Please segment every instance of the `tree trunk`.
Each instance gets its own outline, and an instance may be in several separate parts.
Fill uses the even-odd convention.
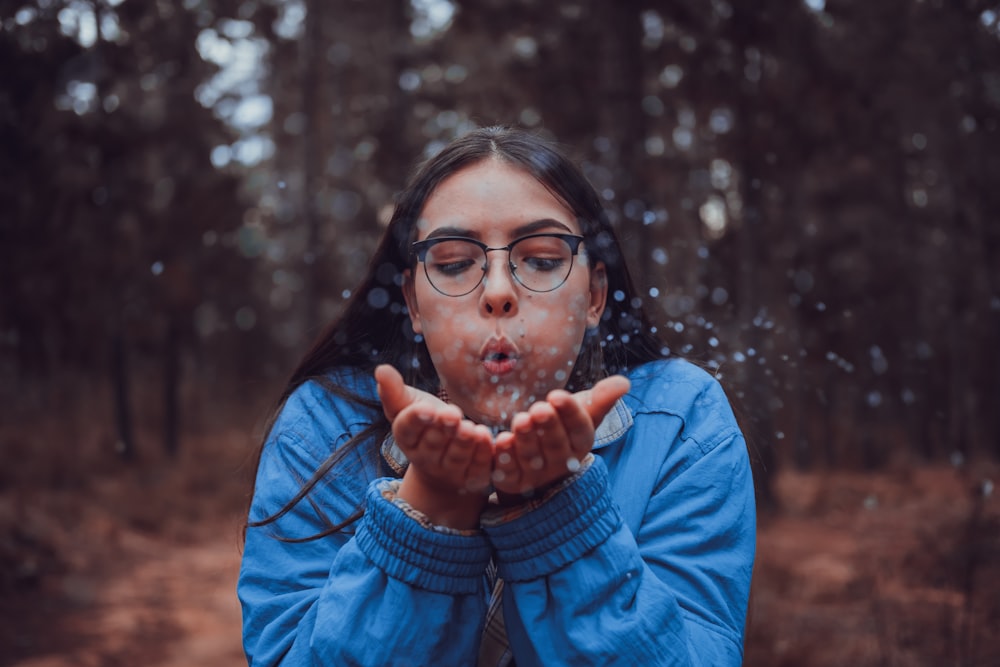
[[[128,366],[128,352],[125,338],[119,325],[112,334],[110,339],[111,347],[111,376],[117,440],[115,445],[117,453],[125,460],[134,460],[136,456],[133,433],[131,408],[129,399],[130,393]]]
[[[739,174],[742,203],[742,227],[738,230],[739,264],[738,318],[744,351],[756,350],[756,355],[747,354],[745,363],[741,365],[743,387],[750,419],[746,425],[748,441],[752,443],[755,482],[758,504],[765,509],[773,508],[776,503],[771,483],[778,464],[775,448],[773,419],[771,414],[772,390],[760,360],[765,357],[762,332],[759,317],[766,315],[765,291],[759,282],[763,274],[765,231],[764,227],[762,190],[765,179],[763,175],[762,154],[754,140],[756,118],[761,106],[758,83],[737,75],[736,86],[736,108],[741,130],[734,154]],[[752,9],[746,9],[737,3],[732,21],[735,53],[750,54],[759,40],[759,18]]]
[[[622,215],[618,227],[625,253],[634,270],[637,287],[645,294],[654,279],[650,274],[650,247],[649,230],[642,222],[641,213],[637,218],[629,215],[628,201],[641,202],[643,210],[649,206],[642,149],[645,133],[645,119],[642,109],[642,39],[641,6],[630,0],[616,3],[598,3],[596,10],[602,26],[606,27],[597,45],[600,50],[598,75],[600,95],[598,110],[599,135],[608,141],[608,148],[599,159],[617,178],[613,184],[617,211]]]
[[[176,457],[179,449],[180,414],[180,356],[179,333],[175,317],[171,314],[168,319],[163,356],[163,424],[164,450],[171,458]]]
[[[336,83],[323,81],[321,63],[325,62],[323,51],[323,14],[324,0],[307,0],[307,14],[300,55],[302,113],[305,121],[301,136],[302,164],[304,175],[301,208],[306,231],[304,302],[304,331],[307,339],[312,339],[316,335],[319,327],[323,256],[320,240],[321,217],[318,209],[318,198],[322,180],[321,137],[319,117],[322,105],[319,92],[324,84],[333,87]]]

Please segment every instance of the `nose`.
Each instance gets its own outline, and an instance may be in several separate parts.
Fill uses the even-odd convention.
[[[480,298],[480,306],[487,315],[500,314],[515,314],[517,310],[517,288],[508,261],[504,261],[494,255],[489,261],[483,281],[483,288]]]

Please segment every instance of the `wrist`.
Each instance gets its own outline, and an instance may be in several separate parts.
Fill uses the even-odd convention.
[[[480,516],[488,500],[484,494],[450,489],[442,489],[423,480],[411,467],[405,474],[395,496],[405,501],[415,510],[424,515],[432,524],[460,530],[478,529]]]
[[[522,492],[509,492],[496,490],[497,504],[502,507],[512,507],[527,503],[545,496],[550,490],[564,482],[570,475],[566,475],[555,480]]]

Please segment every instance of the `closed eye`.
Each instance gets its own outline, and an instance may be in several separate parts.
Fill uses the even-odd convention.
[[[548,272],[558,270],[565,265],[565,259],[561,257],[524,257],[521,262],[528,268],[537,272]]]
[[[476,262],[470,259],[436,263],[432,265],[434,272],[447,276],[457,275],[464,272],[473,266]]]

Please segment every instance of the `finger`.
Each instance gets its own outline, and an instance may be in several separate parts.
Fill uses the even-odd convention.
[[[474,424],[473,431],[473,438],[474,442],[472,459],[470,463],[471,467],[485,467],[488,473],[492,469],[494,456],[493,435],[489,428],[480,424]]]
[[[502,490],[515,489],[520,483],[522,476],[514,454],[514,434],[508,431],[499,434],[495,439],[494,450],[492,479],[497,488]]]
[[[493,437],[491,432],[486,426],[475,424],[472,429],[472,455],[467,469],[466,488],[471,492],[480,492],[485,490],[490,486],[493,463]]]
[[[553,405],[547,402],[540,402],[531,406],[528,413],[531,419],[532,433],[539,443],[538,452],[540,460],[527,461],[528,470],[540,470],[546,466],[556,466],[559,470],[565,464],[567,457],[571,452],[569,439],[561,417]]]
[[[601,380],[590,389],[582,391],[572,395],[576,401],[588,415],[596,428],[614,405],[616,401],[627,393],[630,388],[630,383],[628,379],[618,374]]]
[[[514,453],[518,459],[520,469],[526,472],[541,470],[545,464],[545,457],[543,451],[544,444],[550,436],[548,420],[540,414],[536,417],[536,411],[533,405],[528,413],[518,413],[511,422],[511,431],[514,436]],[[550,409],[550,417],[554,416],[554,412]],[[535,405],[548,405],[543,403]]]
[[[432,423],[425,430],[419,442],[418,447],[427,461],[440,468],[444,465],[443,459],[459,428],[462,418],[460,410],[454,406],[446,406],[435,410],[432,409],[434,414]],[[419,411],[424,407],[416,404],[410,407]]]
[[[593,446],[596,428],[590,416],[580,402],[572,395],[567,392],[561,391],[549,394],[549,402],[560,418],[560,422],[565,431],[570,456],[564,458],[574,460],[569,462],[571,469],[574,462],[578,462]]]
[[[459,423],[451,439],[447,444],[442,459],[442,467],[445,471],[458,476],[464,476],[472,460],[476,442],[474,424],[466,420]]]
[[[432,407],[418,403],[403,409],[395,417],[392,422],[392,428],[393,436],[397,443],[408,453],[417,447],[427,429],[434,423],[434,411]]]
[[[576,459],[581,459],[593,448],[594,434],[597,427],[619,398],[627,392],[630,386],[629,380],[621,376],[612,376],[597,383],[591,389],[573,394],[559,390],[550,393],[548,399],[558,413],[570,441],[570,445]]]
[[[393,366],[383,363],[376,368],[374,374],[377,384],[377,392],[382,403],[384,414],[392,422],[400,412],[409,405],[414,402],[415,398],[409,388],[405,383],[401,374]]]

